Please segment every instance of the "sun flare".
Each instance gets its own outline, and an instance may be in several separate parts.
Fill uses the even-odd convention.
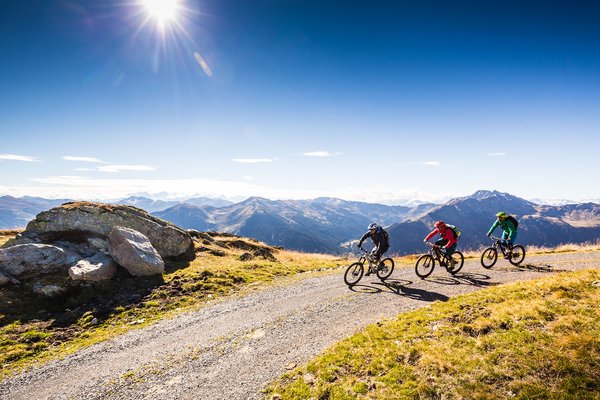
[[[143,4],[148,14],[157,21],[159,25],[163,25],[167,23],[176,19],[179,9],[181,8],[179,0],[143,0]]]

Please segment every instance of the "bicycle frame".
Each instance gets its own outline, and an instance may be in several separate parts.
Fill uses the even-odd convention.
[[[431,247],[429,251],[429,253],[433,258],[439,262],[441,266],[446,267],[449,261],[450,257],[441,251],[439,247],[432,243],[428,242],[425,243]]]
[[[507,256],[508,253],[509,255],[510,249],[507,248],[507,244],[503,243],[506,240],[501,238],[493,236],[489,236],[494,242],[492,246],[496,249],[500,248],[501,252],[502,252],[503,256]]]
[[[375,263],[375,260],[371,253],[367,251],[362,247],[360,247],[360,251],[361,250],[363,254],[359,257],[359,261],[358,262],[362,264],[365,264],[365,262],[368,262],[368,267],[370,272],[375,272],[377,268],[373,268]]]

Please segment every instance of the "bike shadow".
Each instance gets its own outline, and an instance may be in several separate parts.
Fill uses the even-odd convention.
[[[544,272],[548,273],[563,272],[567,272],[570,270],[562,269],[558,269],[548,264],[537,265],[526,263],[528,264],[524,264],[517,266],[518,270],[525,271]]]
[[[491,277],[487,275],[478,273],[459,273],[453,276],[436,276],[425,278],[424,280],[434,283],[446,285],[469,285],[477,287],[483,287],[494,286],[500,283],[491,281]]]
[[[449,300],[449,297],[443,294],[427,290],[409,287],[415,282],[409,280],[399,279],[389,279],[384,281],[371,282],[371,284],[356,285],[350,289],[355,292],[368,293],[372,294],[386,292],[416,300],[429,302],[438,301],[445,301]]]

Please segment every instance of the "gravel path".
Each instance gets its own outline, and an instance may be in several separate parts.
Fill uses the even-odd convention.
[[[467,260],[462,271],[454,277],[439,268],[426,280],[417,279],[413,269],[397,269],[385,285],[373,276],[366,277],[351,291],[343,282],[341,269],[335,274],[304,279],[287,286],[274,287],[238,298],[231,298],[143,329],[130,332],[109,341],[95,345],[59,361],[52,362],[0,383],[0,399],[9,399],[252,399],[261,397],[260,390],[285,371],[305,362],[335,342],[352,334],[369,324],[396,314],[424,306],[435,300],[446,300],[451,297],[501,283],[538,278],[554,272],[599,267],[600,252],[584,252],[528,256],[524,267],[517,268],[500,259],[492,270],[484,270],[477,260]]]

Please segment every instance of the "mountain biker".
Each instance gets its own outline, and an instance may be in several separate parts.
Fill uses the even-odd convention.
[[[361,248],[363,243],[367,238],[371,238],[376,247],[370,252],[374,257],[375,264],[378,264],[381,257],[389,248],[389,238],[387,232],[380,226],[374,222],[368,225],[368,231],[359,239],[358,247]],[[366,275],[370,275],[370,271],[367,271]]]
[[[502,238],[507,244],[510,251],[514,243],[515,243],[517,235],[518,223],[514,217],[508,215],[504,212],[500,212],[496,214],[497,219],[491,227],[487,233],[488,238],[499,225],[503,231]]]
[[[435,229],[431,232],[425,237],[424,242],[426,243],[438,233],[442,238],[435,242],[434,246],[438,247],[444,247],[445,249],[444,254],[449,257],[451,262],[452,266],[456,263],[450,256],[455,252],[458,242],[458,236],[455,231],[446,225],[445,222],[440,220],[441,221],[436,221],[434,225]]]

